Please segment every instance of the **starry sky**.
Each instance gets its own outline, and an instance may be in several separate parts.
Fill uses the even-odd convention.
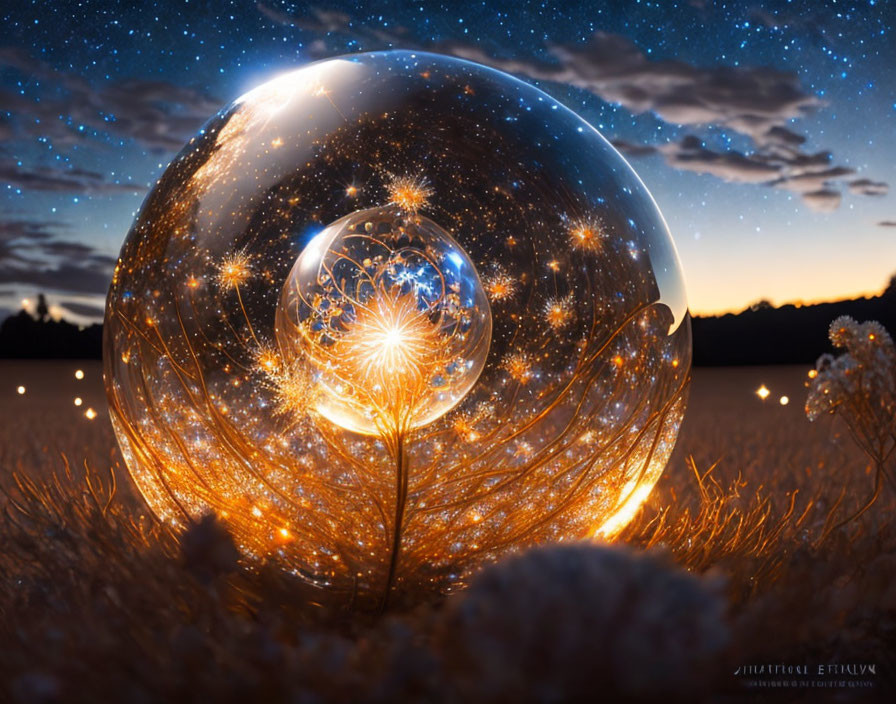
[[[451,54],[494,66],[537,85],[591,122],[626,156],[653,194],[669,224],[683,264],[691,310],[697,314],[739,310],[763,298],[776,304],[876,294],[896,271],[896,202],[888,187],[896,182],[896,8],[885,0],[778,2],[524,2],[513,0],[471,3],[334,1],[326,3],[187,0],[139,3],[19,1],[4,4],[0,63],[0,317],[33,305],[38,291],[47,292],[53,314],[82,324],[98,320],[118,250],[147,192],[183,144],[222,106],[269,78],[313,60],[360,51],[403,48]]]

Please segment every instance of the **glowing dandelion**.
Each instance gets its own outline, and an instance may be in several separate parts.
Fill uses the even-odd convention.
[[[458,414],[453,423],[452,428],[457,435],[466,442],[474,442],[479,439],[479,434],[475,428],[475,418],[469,413]]]
[[[517,293],[519,286],[518,280],[509,275],[505,269],[499,265],[496,265],[483,281],[484,287],[488,295],[489,299],[495,302],[500,302],[509,300]]]
[[[256,369],[264,374],[271,375],[275,375],[281,368],[281,360],[277,349],[274,345],[264,344],[255,349],[254,358]]]
[[[548,325],[556,331],[564,328],[572,322],[575,314],[574,303],[571,294],[563,297],[556,297],[548,299],[545,303],[543,309],[543,314]]]
[[[245,283],[251,275],[250,258],[246,251],[240,250],[225,257],[219,264],[217,274],[217,282],[223,288],[236,288]]]
[[[347,368],[345,376],[356,386],[370,390],[377,398],[372,401],[373,406],[386,412],[380,421],[396,420],[402,413],[413,413],[416,397],[423,394],[435,375],[443,371],[448,359],[442,348],[442,333],[438,325],[431,321],[426,310],[420,310],[414,293],[401,294],[380,290],[358,312],[356,317],[348,326],[347,332],[339,338],[328,355],[336,359],[343,359]]]
[[[595,216],[577,220],[571,223],[568,229],[568,234],[573,247],[586,251],[597,251],[601,246],[604,235],[604,228],[602,222]]]
[[[491,317],[484,291],[472,263],[457,243],[433,221],[417,217],[413,223],[398,221],[389,210],[367,210],[342,218],[318,234],[296,261],[277,310],[278,345],[299,360],[306,360],[317,380],[316,412],[343,429],[380,436],[395,462],[396,492],[388,573],[384,591],[384,604],[389,598],[399,557],[410,467],[408,432],[433,422],[460,402],[480,374],[490,342]],[[405,240],[417,243],[413,247],[403,244]]]
[[[517,351],[509,355],[505,360],[503,365],[512,379],[522,384],[528,383],[534,376],[532,369],[532,360],[530,355],[522,351]]]
[[[408,213],[414,214],[426,206],[433,193],[425,178],[418,176],[393,176],[388,184],[389,201]]]

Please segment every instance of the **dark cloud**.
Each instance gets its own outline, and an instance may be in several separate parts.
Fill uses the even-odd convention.
[[[777,125],[770,128],[762,135],[756,141],[765,145],[772,146],[778,146],[795,149],[799,147],[807,141],[804,136],[794,132],[787,128]]]
[[[662,151],[668,164],[674,168],[708,174],[729,182],[774,185],[800,194],[806,206],[826,213],[840,205],[840,194],[834,195],[836,182],[855,172],[847,167],[831,165],[831,152],[808,153],[802,150],[807,139],[785,125],[822,106],[821,101],[801,88],[796,74],[763,67],[699,67],[673,60],[650,61],[634,44],[622,37],[599,32],[584,47],[549,46],[554,62],[494,59],[480,49],[459,44],[450,45],[454,54],[538,80],[558,82],[581,87],[608,101],[617,103],[637,114],[650,111],[667,122],[693,126],[714,126],[739,132],[750,139],[757,149],[749,154],[733,150],[715,151],[706,148],[696,137],[688,136],[677,143],[659,146],[639,145],[617,140],[617,148],[633,158]],[[850,183],[850,192],[861,195],[879,195],[887,191],[887,184],[863,179]]]
[[[139,184],[107,182],[100,173],[74,168],[60,168],[48,166],[40,166],[26,167],[9,160],[0,160],[0,181],[17,188],[42,191],[67,192],[90,194],[125,192],[139,192],[147,189]]]
[[[877,223],[878,226],[883,227],[896,227],[896,220],[893,221],[889,220],[885,220]]]
[[[46,136],[61,144],[83,141],[87,127],[126,139],[133,139],[151,149],[161,151],[177,151],[220,106],[219,102],[193,89],[157,80],[129,80],[93,86],[77,74],[61,71],[17,48],[0,48],[0,68],[10,68],[32,79],[37,78],[44,87],[40,95],[24,96],[14,93],[0,91],[0,102],[4,110],[12,114],[11,122],[3,128],[12,135]]]
[[[773,146],[747,154],[732,150],[718,151],[709,150],[700,139],[694,136],[687,136],[678,142],[674,142],[655,148],[665,156],[668,164],[674,168],[708,174],[729,182],[767,185],[791,191],[800,195],[807,207],[817,211],[829,212],[840,204],[840,193],[832,186],[854,172],[850,168],[830,165],[831,154],[826,152],[807,154],[793,148],[780,149]]]
[[[457,43],[448,45],[454,54],[537,80],[563,83],[583,88],[607,101],[621,105],[634,113],[653,112],[665,121],[683,125],[715,125],[744,133],[759,142],[776,127],[782,128],[790,119],[802,117],[822,104],[818,98],[802,90],[796,74],[765,67],[701,67],[675,60],[652,61],[627,38],[598,31],[586,45],[548,45],[553,62],[494,58],[477,47]]]
[[[729,182],[744,183],[768,183],[780,176],[780,170],[776,165],[768,163],[764,160],[745,155],[736,151],[715,152],[704,147],[699,138],[688,136],[679,142],[662,146],[658,149],[665,155],[667,163],[676,168],[708,174]]]
[[[616,139],[611,142],[614,147],[620,152],[625,155],[633,157],[640,157],[654,154],[658,151],[655,146],[646,144],[634,143],[626,140]]]
[[[111,269],[94,265],[61,264],[44,268],[27,268],[11,266],[0,258],[0,282],[32,285],[38,288],[59,290],[75,293],[84,293],[105,294],[111,280]]]
[[[97,305],[91,305],[75,301],[63,300],[58,303],[59,306],[76,315],[89,318],[102,318],[104,315],[104,307]]]
[[[828,189],[813,191],[803,194],[804,201],[814,210],[821,212],[832,212],[839,207],[841,200],[841,192]]]
[[[0,285],[25,284],[47,289],[81,293],[104,294],[108,288],[115,262],[114,258],[86,244],[57,238],[57,225],[47,222],[16,220],[0,220]]]
[[[49,222],[24,220],[4,220],[0,219],[0,242],[6,242],[14,240],[26,240],[31,242],[49,239],[55,235],[53,229],[56,225]]]
[[[874,181],[865,178],[852,181],[848,184],[850,192],[857,195],[876,196],[882,196],[888,193],[889,188],[887,183]]]

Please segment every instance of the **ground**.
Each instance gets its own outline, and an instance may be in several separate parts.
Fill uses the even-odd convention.
[[[306,592],[267,570],[256,573],[237,567],[226,532],[210,524],[181,540],[156,526],[129,487],[106,412],[100,365],[94,362],[36,362],[0,361],[0,485],[10,490],[0,497],[0,530],[9,539],[0,572],[0,650],[16,653],[0,664],[0,678],[16,701],[95,701],[111,685],[123,700],[183,700],[199,691],[220,701],[262,697],[278,701],[497,700],[453,653],[464,636],[463,613],[488,613],[488,579],[466,594],[383,619],[357,619],[301,605]],[[876,506],[856,522],[836,527],[872,490],[871,466],[832,417],[809,423],[803,410],[807,366],[695,369],[689,405],[674,456],[646,506],[619,538],[635,590],[669,589],[639,566],[647,558],[662,575],[682,573],[681,589],[723,607],[696,630],[672,631],[642,615],[627,628],[643,636],[632,657],[644,661],[642,680],[671,666],[695,669],[669,686],[662,696],[688,701],[710,697],[804,701],[885,698],[892,686],[896,624],[896,530],[890,521],[896,497],[886,491]],[[561,701],[580,698],[581,681],[556,670],[529,674],[531,685],[516,700]],[[622,698],[651,699],[651,690],[633,688],[618,664],[601,675]],[[557,651],[578,642],[574,617],[566,630],[551,629]],[[602,649],[627,649],[589,633],[583,647],[599,660]],[[785,677],[747,669],[763,665],[808,668]],[[668,597],[661,591],[638,607],[645,613]],[[511,653],[502,633],[486,653]],[[517,588],[540,598],[537,577]],[[837,666],[874,665],[860,676]],[[606,599],[598,593],[589,613],[595,617]],[[659,646],[662,634],[676,641],[673,649]],[[699,666],[680,654],[700,651]],[[118,488],[110,502],[110,469]],[[771,392],[764,401],[755,392],[761,385]],[[538,605],[521,618],[538,620]],[[559,622],[553,612],[544,611],[547,623]],[[49,479],[55,470],[63,478],[54,485]]]

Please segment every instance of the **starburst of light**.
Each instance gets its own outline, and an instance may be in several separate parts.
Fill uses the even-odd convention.
[[[587,218],[579,219],[571,223],[568,230],[568,234],[573,247],[587,251],[597,251],[601,246],[604,228],[602,222],[597,218],[593,216]]]
[[[559,330],[564,328],[574,319],[574,304],[571,296],[549,298],[546,302],[543,309],[543,313],[546,321],[554,330]]]
[[[496,266],[490,274],[484,279],[483,284],[487,294],[492,301],[498,302],[505,301],[513,297],[518,290],[519,285],[517,280],[511,276],[501,266]]]
[[[518,351],[510,354],[504,361],[503,365],[513,380],[523,384],[527,383],[533,378],[532,363],[531,355],[523,351]]]
[[[389,202],[410,213],[416,213],[427,205],[433,193],[425,178],[418,176],[393,176],[387,187],[389,198]]]
[[[250,258],[245,251],[239,250],[225,257],[219,264],[217,274],[217,280],[219,285],[224,288],[235,288],[241,285],[247,281],[251,274]]]

